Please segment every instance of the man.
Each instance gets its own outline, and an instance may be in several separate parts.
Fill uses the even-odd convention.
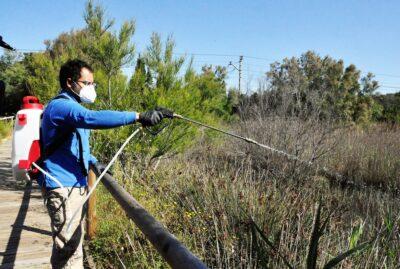
[[[87,194],[87,173],[90,164],[96,165],[97,161],[90,152],[89,143],[90,129],[100,129],[111,128],[139,122],[147,126],[155,125],[161,121],[164,115],[160,112],[153,110],[142,113],[113,111],[95,111],[87,109],[80,103],[93,103],[96,97],[93,69],[86,63],[80,60],[70,60],[60,68],[59,78],[61,89],[60,94],[51,101],[43,112],[42,127],[42,140],[45,153],[48,148],[53,147],[53,152],[45,157],[42,166],[47,173],[57,179],[63,185],[63,189],[47,175],[41,174],[38,181],[43,188],[44,201],[50,215],[53,239],[53,250],[51,258],[52,268],[83,268],[83,260],[82,243],[84,234],[82,221],[85,213],[80,211],[79,217],[74,219],[69,233],[65,230],[73,214]],[[54,145],[56,140],[61,141],[57,143],[56,149]]]

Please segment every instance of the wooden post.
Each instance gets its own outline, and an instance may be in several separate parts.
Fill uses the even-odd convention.
[[[94,238],[96,233],[97,220],[96,213],[96,194],[97,193],[93,192],[88,201],[87,224],[87,239],[90,240]],[[88,178],[88,186],[89,190],[87,191],[90,191],[96,180],[96,176],[92,169],[89,169]]]

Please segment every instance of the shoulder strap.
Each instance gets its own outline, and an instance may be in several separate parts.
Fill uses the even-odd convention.
[[[79,142],[79,160],[82,172],[84,176],[87,176],[88,174],[84,164],[83,153],[83,148],[82,141],[80,133],[76,130],[76,134]]]
[[[66,140],[74,131],[75,133],[75,128],[70,128],[63,132],[61,132],[55,137],[50,145],[46,146],[44,145],[42,146],[43,148],[42,152],[43,160],[47,158],[55,152]],[[59,95],[54,98],[53,99],[53,100],[60,99],[69,99],[69,98],[63,95]]]

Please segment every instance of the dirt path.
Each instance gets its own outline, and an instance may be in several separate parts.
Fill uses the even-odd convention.
[[[49,264],[52,246],[52,240],[50,230],[50,221],[43,203],[40,191],[36,183],[31,186],[21,182],[19,183],[13,180],[11,168],[11,139],[0,143],[0,268],[50,268]]]

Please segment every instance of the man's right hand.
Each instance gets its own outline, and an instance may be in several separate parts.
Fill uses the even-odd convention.
[[[139,114],[138,121],[139,122],[144,126],[153,126],[159,123],[160,123],[163,118],[163,113],[160,111],[154,110],[150,110]]]
[[[154,110],[159,111],[163,114],[163,118],[167,118],[172,119],[174,118],[174,112],[172,110],[162,107],[158,107]]]

